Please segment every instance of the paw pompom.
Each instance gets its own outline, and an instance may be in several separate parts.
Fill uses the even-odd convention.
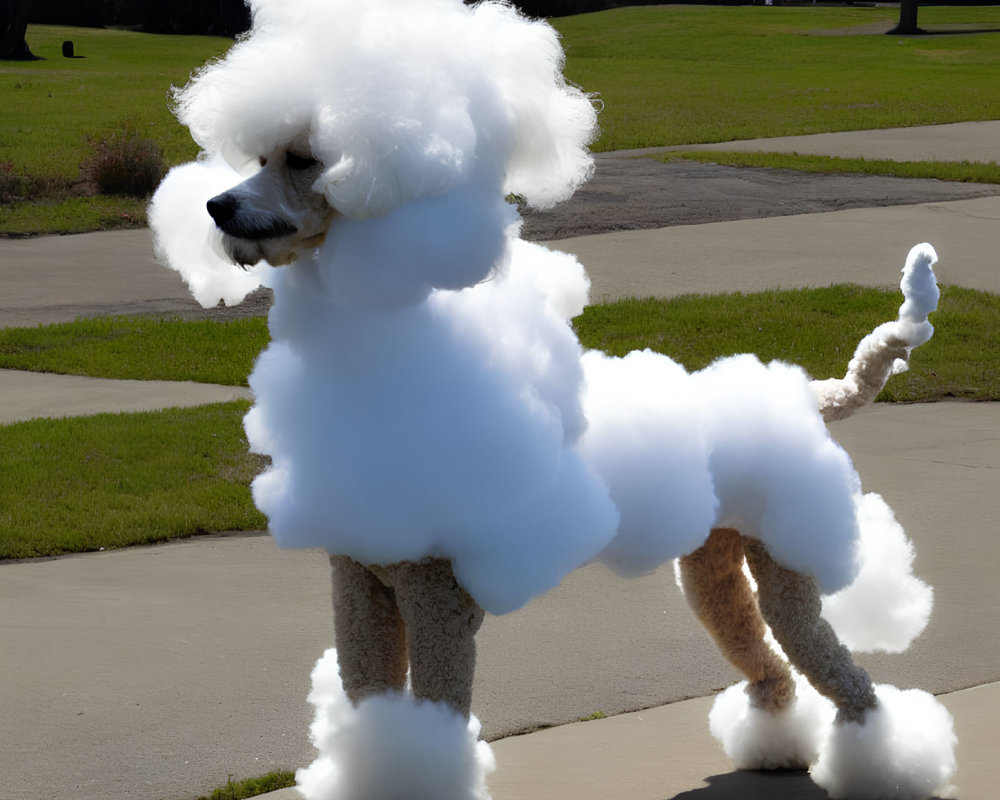
[[[829,737],[821,746],[819,759],[811,771],[812,779],[835,800],[926,800],[947,790],[956,768],[954,750],[957,742],[950,713],[930,694],[914,689],[904,691],[889,685],[876,685],[878,706],[867,712],[863,723],[838,723],[833,726]]]
[[[445,704],[417,700],[407,693],[389,693],[364,699],[355,709],[341,688],[335,650],[327,650],[312,672],[313,687],[308,700],[317,709],[310,736],[320,754],[310,766],[297,772],[298,791],[308,800],[348,800],[405,797],[409,800],[489,800],[485,778],[496,766],[489,744],[478,740],[480,725],[474,716],[467,721]]]
[[[803,677],[796,675],[796,695],[788,707],[778,712],[765,711],[752,705],[746,690],[748,683],[744,681],[730,687],[717,697],[709,717],[710,731],[738,769],[805,769],[816,760],[823,737],[835,719],[835,709],[832,703],[814,690]]]

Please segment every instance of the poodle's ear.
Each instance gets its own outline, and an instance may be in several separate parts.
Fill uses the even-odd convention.
[[[495,78],[505,103],[512,136],[504,191],[524,198],[530,206],[547,208],[567,198],[592,175],[593,163],[588,147],[597,134],[597,113],[593,98],[566,82],[562,72],[565,58],[557,33],[546,21],[526,19],[507,6],[483,3],[473,11],[496,31]]]
[[[239,183],[244,178],[219,159],[189,163],[173,168],[161,183],[152,199],[148,210],[149,224],[154,236],[154,250],[159,261],[180,273],[195,298],[203,307],[210,308],[222,303],[236,305],[261,284],[261,267],[244,270],[235,265],[224,253],[219,232],[207,211],[206,204],[209,199]]]

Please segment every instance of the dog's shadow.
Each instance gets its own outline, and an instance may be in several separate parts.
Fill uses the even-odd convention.
[[[828,793],[813,783],[807,772],[801,770],[745,771],[744,770],[711,776],[704,779],[708,786],[676,794],[671,800],[828,800]]]
[[[737,771],[708,777],[704,779],[708,786],[683,792],[674,796],[669,800],[830,800],[827,792],[812,782],[807,772],[800,770],[781,770],[765,771]],[[941,800],[936,797],[930,800]]]

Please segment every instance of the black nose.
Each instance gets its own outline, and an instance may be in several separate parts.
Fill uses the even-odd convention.
[[[210,199],[207,203],[207,210],[217,226],[221,227],[231,220],[235,215],[239,207],[239,203],[236,197],[229,193],[224,193]]]

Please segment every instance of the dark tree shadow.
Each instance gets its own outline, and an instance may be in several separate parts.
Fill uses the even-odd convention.
[[[886,32],[886,35],[904,37],[929,37],[978,34],[991,33],[1000,33],[1000,28],[951,29],[918,28],[914,31],[901,31],[895,28]]]
[[[813,783],[807,772],[796,770],[775,770],[773,771],[737,771],[708,777],[704,779],[708,786],[683,792],[674,796],[671,800],[830,800],[827,792]]]

